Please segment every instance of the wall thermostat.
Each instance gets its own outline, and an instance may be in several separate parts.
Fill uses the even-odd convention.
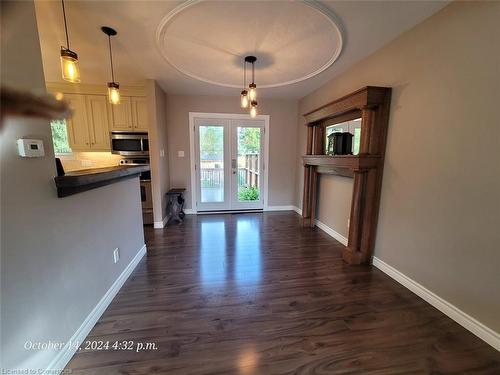
[[[18,152],[21,157],[44,157],[44,152],[43,141],[35,139],[17,139]]]

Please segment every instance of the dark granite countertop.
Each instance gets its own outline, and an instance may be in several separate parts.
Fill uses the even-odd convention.
[[[54,178],[56,185],[59,198],[60,197],[64,197],[117,182],[127,178],[132,178],[137,176],[142,172],[148,171],[151,167],[148,165],[141,165],[137,166],[119,166],[103,168],[89,169],[68,172],[63,176],[57,176]]]

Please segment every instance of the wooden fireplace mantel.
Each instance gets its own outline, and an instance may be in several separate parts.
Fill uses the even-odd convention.
[[[389,114],[391,93],[391,88],[367,86],[304,115],[307,122],[307,144],[306,153],[303,157],[304,171],[304,184],[302,213],[304,226],[314,227],[317,208],[317,191],[319,174],[333,174],[353,178],[354,182],[350,218],[348,245],[343,252],[343,259],[350,264],[370,263],[373,251],[378,215]],[[325,130],[327,126],[355,119],[361,118],[361,132],[360,149],[358,155],[333,156],[325,155]]]

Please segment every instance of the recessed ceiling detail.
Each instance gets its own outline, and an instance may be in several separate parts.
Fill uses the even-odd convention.
[[[159,51],[167,62],[185,75],[201,81],[221,86],[239,88],[243,86],[241,71],[244,56],[253,55],[259,59],[255,67],[258,74],[260,88],[284,86],[305,80],[319,74],[334,63],[342,51],[342,33],[334,15],[320,4],[312,1],[234,1],[186,1],[167,14],[159,24],[156,35],[156,43]]]

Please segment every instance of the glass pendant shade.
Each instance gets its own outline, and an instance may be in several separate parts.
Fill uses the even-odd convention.
[[[255,83],[251,83],[249,86],[249,97],[250,101],[255,101],[257,97],[257,92]]]
[[[258,114],[257,109],[257,102],[255,101],[251,101],[250,108],[250,116],[253,118],[255,118],[257,115]]]
[[[109,103],[115,105],[120,104],[120,99],[119,84],[118,84],[114,82],[109,82],[108,85],[108,97]]]
[[[80,74],[78,62],[78,57],[76,53],[63,47],[61,49],[61,62],[62,78],[66,81],[74,83],[80,83]]]
[[[241,93],[241,108],[247,108],[249,104],[248,93],[246,90],[243,90]]]

